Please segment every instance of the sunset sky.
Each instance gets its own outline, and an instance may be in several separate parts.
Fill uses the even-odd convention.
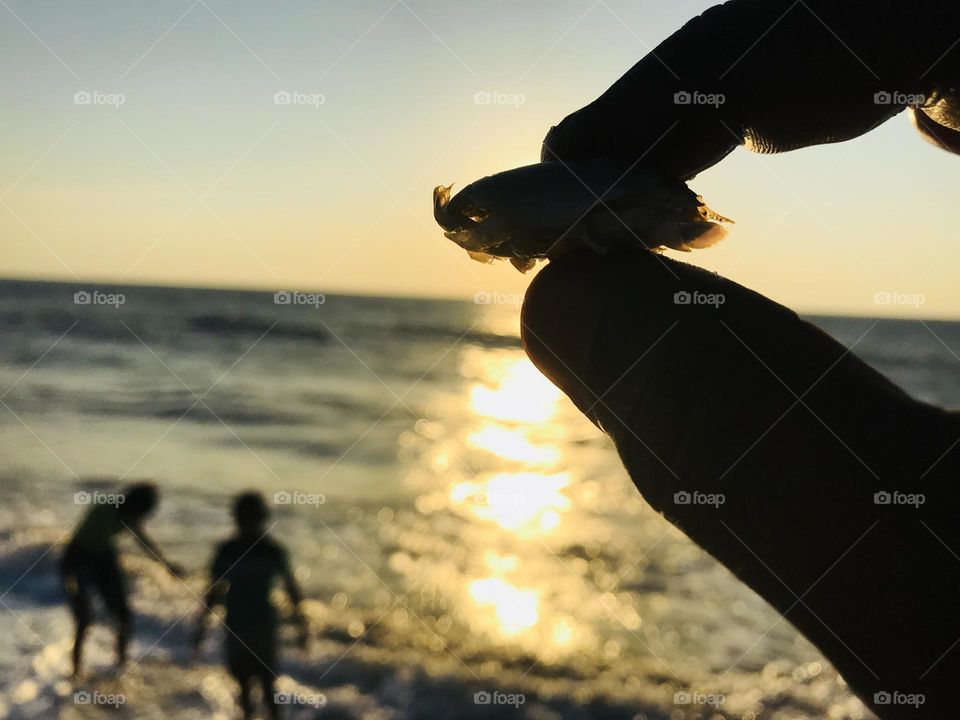
[[[0,4],[0,125],[5,141],[0,167],[0,276],[455,297],[469,297],[480,290],[520,293],[530,281],[506,264],[478,265],[445,239],[431,217],[430,191],[436,184],[458,183],[537,160],[541,139],[550,126],[597,96],[653,46],[711,3],[692,0],[548,0],[465,2],[429,0],[230,2],[224,0],[92,1],[4,0]],[[691,183],[713,208],[738,222],[721,246],[686,257],[801,311],[959,318],[960,234],[956,228],[956,180],[960,160],[923,143],[903,114],[860,140],[778,156],[758,156],[741,149]],[[877,292],[920,296],[921,304],[876,305]],[[523,102],[476,104],[476,92],[518,97]],[[291,104],[276,104],[276,93],[290,93]]]

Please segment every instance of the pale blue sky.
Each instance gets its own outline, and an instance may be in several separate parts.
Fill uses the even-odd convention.
[[[430,217],[430,190],[438,183],[459,182],[536,160],[547,127],[597,96],[649,49],[710,3],[619,0],[476,2],[366,0],[358,2],[228,2],[221,0],[70,2],[6,0],[0,6],[0,128],[6,140],[0,167],[0,232],[5,240],[0,275],[467,297],[480,290],[521,291],[529,281],[504,264],[489,268],[471,262],[442,236]],[[960,317],[960,241],[952,216],[959,159],[928,147],[899,116],[865,139],[773,157],[738,152],[691,183],[714,208],[738,221],[722,246],[686,257],[804,311]],[[479,90],[523,95],[521,106],[474,104]],[[324,96],[322,105],[276,105],[273,94],[285,91]],[[923,305],[875,305],[878,291],[923,296]],[[123,95],[123,105],[74,103],[74,93],[83,92]]]

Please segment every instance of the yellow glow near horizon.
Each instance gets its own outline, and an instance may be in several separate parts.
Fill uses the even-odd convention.
[[[0,163],[0,232],[5,240],[0,276],[81,282],[296,290],[469,299],[477,293],[519,296],[531,281],[504,262],[478,265],[446,238],[431,217],[430,190],[455,181],[457,190],[486,175],[537,161],[547,129],[599,96],[647,52],[717,0],[666,4],[654,13],[648,4],[615,0],[616,10],[580,23],[575,3],[497,5],[424,3],[414,24],[397,33],[394,15],[405,11],[372,3],[233,3],[222,24],[200,5],[177,17],[165,3],[128,0],[119,14],[107,3],[21,3],[24,22],[0,24],[5,135],[11,139]],[[960,318],[960,245],[950,212],[958,158],[922,143],[903,114],[853,142],[805,149],[773,157],[738,151],[695,178],[690,187],[738,224],[716,248],[672,257],[706,267],[802,312]],[[484,306],[497,329],[516,332],[517,298]],[[474,94],[485,85],[524,102],[477,104]],[[923,306],[876,302],[876,293],[924,295]],[[123,103],[76,102],[77,93],[123,98]],[[627,27],[642,35],[642,43],[621,42]]]

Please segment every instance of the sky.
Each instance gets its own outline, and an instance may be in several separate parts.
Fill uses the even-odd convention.
[[[692,0],[492,0],[338,0],[334,1],[144,0],[1,0],[0,5],[0,130],[5,140],[0,163],[0,276],[102,282],[190,285],[467,298],[481,291],[515,298],[530,282],[506,263],[480,266],[446,239],[432,219],[431,189],[440,183],[464,185],[481,176],[537,161],[542,138],[550,126],[596,97],[655,45],[712,3]],[[681,258],[708,267],[802,312],[960,318],[960,236],[955,227],[955,176],[960,160],[923,143],[902,114],[860,140],[769,157],[738,151],[690,183],[712,208],[738,221],[723,244]]]

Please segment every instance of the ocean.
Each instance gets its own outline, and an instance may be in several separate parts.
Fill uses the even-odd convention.
[[[0,281],[0,597],[0,716],[15,718],[233,718],[237,711],[233,686],[221,665],[218,639],[192,659],[186,645],[214,544],[230,532],[230,499],[239,491],[258,488],[271,503],[271,535],[286,546],[306,595],[312,642],[306,653],[285,646],[279,683],[290,719],[484,718],[680,720],[686,718],[852,719],[872,717],[818,652],[751,591],[650,509],[627,478],[610,444],[526,359],[518,339],[518,298],[491,295],[479,303],[211,290],[104,286]],[[71,628],[55,571],[58,551],[89,504],[131,481],[155,479],[162,502],[146,528],[170,558],[188,568],[185,582],[173,579],[125,540],[123,557],[136,617],[131,665],[113,673],[111,635],[103,625],[88,638],[88,675],[76,682],[67,679]],[[811,319],[916,397],[948,406],[960,406],[960,323],[819,317]]]

